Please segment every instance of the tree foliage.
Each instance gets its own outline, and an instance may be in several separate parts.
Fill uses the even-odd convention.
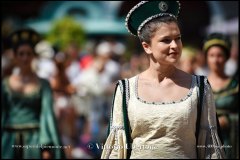
[[[64,51],[67,47],[69,44],[73,43],[78,45],[78,47],[81,47],[85,42],[85,36],[86,38],[85,32],[82,26],[78,23],[71,17],[66,17],[54,22],[53,26],[50,32],[46,35],[46,39],[56,47],[62,51]]]

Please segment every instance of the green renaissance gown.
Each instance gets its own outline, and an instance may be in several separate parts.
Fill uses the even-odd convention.
[[[44,149],[50,151],[53,157],[51,158],[65,158],[64,151],[64,147],[61,143],[60,138],[56,124],[55,116],[53,110],[53,101],[52,92],[48,81],[40,78],[40,87],[36,91],[32,93],[27,95],[14,92],[10,89],[8,82],[8,78],[5,78],[2,82],[2,104],[1,108],[2,114],[1,122],[2,126],[2,135],[1,158],[7,158],[40,159],[42,158],[41,153]]]
[[[213,91],[214,97],[215,99],[216,109],[218,116],[222,115],[227,117],[229,123],[229,127],[226,129],[221,129],[223,139],[224,143],[224,148],[226,152],[227,158],[236,159],[234,158],[239,158],[239,128],[238,130],[239,124],[239,118],[238,114],[239,110],[239,97],[238,99],[239,84],[238,80],[236,78],[232,78],[229,84],[225,87],[218,91]]]

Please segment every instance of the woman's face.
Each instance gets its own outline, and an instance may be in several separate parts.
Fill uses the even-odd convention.
[[[33,48],[29,45],[27,44],[23,44],[25,45],[21,45],[17,48],[16,53],[16,59],[17,63],[19,66],[24,68],[32,66],[31,65],[31,63],[34,57],[34,52]]]
[[[147,54],[152,55],[149,57],[153,57],[153,61],[156,61],[161,64],[175,64],[179,59],[181,55],[182,48],[182,44],[180,31],[178,25],[174,22],[170,22],[172,23],[162,23],[159,25],[157,30],[155,34],[152,38],[151,40],[151,44],[148,44],[145,42],[142,43],[143,47]]]
[[[221,48],[217,46],[213,46],[209,48],[207,52],[207,62],[210,70],[215,71],[224,70],[224,66],[226,61],[226,58],[224,54],[224,50]]]

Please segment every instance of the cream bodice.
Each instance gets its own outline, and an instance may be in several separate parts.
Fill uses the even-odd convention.
[[[128,115],[131,129],[132,149],[130,157],[131,159],[140,158],[174,158],[188,158],[195,159],[197,158],[196,151],[196,140],[195,136],[197,112],[198,91],[197,78],[199,76],[192,76],[192,80],[191,87],[187,95],[178,101],[166,102],[148,102],[141,99],[138,95],[137,89],[138,75],[129,79]],[[122,98],[122,88],[118,86],[115,96],[113,111],[110,121],[111,121],[111,130],[105,143],[101,158],[126,158],[126,136],[123,123]],[[212,157],[216,157],[215,151],[211,152],[206,152],[205,148],[201,146],[211,144],[220,145],[219,138],[216,129],[216,115],[213,97],[211,89],[207,82],[206,76],[205,78],[204,83],[204,93],[202,115],[198,141],[199,147],[198,149],[200,158]]]
[[[129,79],[130,93],[130,97],[128,107],[128,112],[130,124],[132,131],[131,138],[133,139],[131,157],[129,158],[177,158],[196,158],[195,135],[196,116],[197,110],[197,96],[196,83],[195,76],[192,76],[192,82],[191,87],[187,96],[180,100],[175,102],[147,102],[141,99],[138,95],[137,88],[138,76]]]

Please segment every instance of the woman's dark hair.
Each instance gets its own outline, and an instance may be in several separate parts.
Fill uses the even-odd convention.
[[[140,32],[139,38],[141,42],[145,42],[149,44],[151,43],[151,39],[154,35],[157,30],[157,29],[161,23],[167,23],[174,22],[178,25],[179,25],[177,20],[173,17],[169,16],[161,16],[163,17],[159,17],[152,20],[143,26],[143,27]]]
[[[36,54],[34,50],[34,47],[31,43],[27,42],[22,42],[20,43],[16,44],[18,45],[13,46],[14,55],[15,54],[16,54],[19,47],[23,45],[28,45],[32,48],[34,52],[33,52],[35,56]]]

